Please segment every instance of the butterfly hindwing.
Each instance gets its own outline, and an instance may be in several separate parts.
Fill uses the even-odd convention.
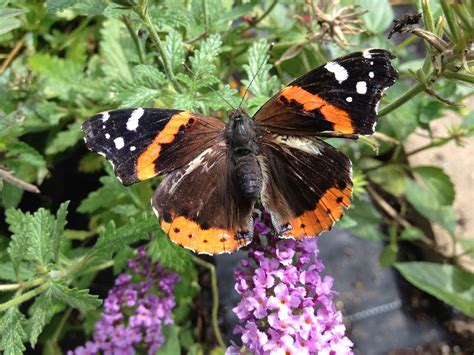
[[[379,49],[370,49],[360,52],[356,52],[329,62],[323,66],[316,68],[292,82],[271,99],[255,114],[254,119],[268,131],[281,134],[312,136],[325,132],[335,136],[361,134],[365,135],[373,133],[376,121],[377,107],[384,91],[394,83],[398,75],[389,62],[394,58],[389,51]]]
[[[162,174],[170,172],[184,165],[211,145],[222,132],[224,125],[220,120],[210,117],[179,110],[174,110],[147,108],[136,108],[134,109],[122,109],[104,112],[93,117],[84,123],[82,128],[85,134],[85,142],[89,149],[106,157],[113,166],[115,173],[125,186]]]
[[[264,207],[270,212],[275,228],[281,232],[282,237],[300,238],[317,236],[322,232],[331,228],[334,223],[341,218],[344,213],[344,209],[349,207],[351,203],[352,188],[351,175],[351,164],[348,158],[328,144],[318,139],[292,136],[270,135],[264,137],[261,143],[262,152],[261,163],[264,173],[264,182],[261,194],[261,200]]]
[[[152,200],[154,210],[158,216],[162,228],[175,243],[199,253],[216,254],[234,251],[249,243],[252,237],[251,218],[253,203],[244,198],[237,188],[235,168],[227,146],[223,141],[208,148],[182,168],[167,175],[156,190]]]

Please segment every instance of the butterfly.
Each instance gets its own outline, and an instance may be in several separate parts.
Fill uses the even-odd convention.
[[[380,49],[368,49],[333,60],[299,77],[267,101],[251,119],[244,109],[231,110],[227,123],[212,117],[175,109],[144,108],[118,109],[97,114],[83,124],[86,145],[91,150],[106,157],[111,164],[118,179],[126,186],[160,175],[165,175],[151,199],[152,207],[159,220],[161,227],[175,243],[199,253],[211,254],[230,253],[251,242],[253,229],[253,207],[260,203],[270,214],[273,225],[281,237],[298,239],[316,236],[332,227],[342,216],[351,203],[352,193],[352,164],[346,156],[318,137],[333,137],[352,138],[373,133],[377,120],[377,108],[384,91],[394,84],[399,75],[390,63],[394,56],[388,51]]]

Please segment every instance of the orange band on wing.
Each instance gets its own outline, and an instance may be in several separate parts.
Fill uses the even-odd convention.
[[[179,245],[199,253],[216,254],[227,252],[228,253],[232,252],[247,244],[250,240],[243,238],[241,239],[235,238],[237,231],[217,228],[202,229],[199,224],[182,216],[178,216],[171,220],[171,222],[161,221],[161,227],[169,236],[171,240]]]
[[[293,219],[289,223],[292,228],[284,233],[284,236],[292,237],[299,239],[305,237],[313,237],[318,235],[322,232],[330,229],[334,224],[338,220],[343,216],[344,212],[343,207],[348,208],[351,203],[352,186],[349,185],[342,189],[335,187],[328,189],[319,200],[314,210],[308,211]]]
[[[135,168],[138,179],[143,180],[156,176],[155,163],[159,156],[161,151],[161,145],[173,142],[181,126],[186,125],[192,116],[187,112],[181,112],[181,113],[173,115],[163,129],[159,133],[148,147],[139,155]]]
[[[353,134],[355,131],[352,125],[352,121],[348,113],[344,110],[340,109],[326,101],[319,96],[311,93],[298,86],[289,86],[282,90],[280,95],[286,98],[287,102],[293,100],[302,105],[305,111],[319,110],[326,120],[334,124],[334,130],[346,134]]]

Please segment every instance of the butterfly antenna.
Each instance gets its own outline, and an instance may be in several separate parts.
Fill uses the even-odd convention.
[[[225,102],[233,109],[231,110],[235,110],[235,107],[227,100],[216,90],[209,85],[206,84],[207,89],[208,88],[215,93]],[[196,78],[200,79],[191,69],[186,63],[183,63],[184,66],[186,70],[187,70]]]
[[[267,52],[267,53],[258,68],[256,73],[255,74],[252,78],[248,86],[247,86],[245,91],[239,104],[239,109],[240,109],[243,102],[248,92],[248,91],[252,84],[255,79],[266,62],[274,45],[274,42],[272,42]]]

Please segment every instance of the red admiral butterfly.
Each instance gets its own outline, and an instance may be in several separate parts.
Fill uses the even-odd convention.
[[[394,58],[387,50],[369,49],[339,58],[313,70],[292,82],[263,105],[251,119],[244,109],[230,111],[228,124],[215,118],[179,110],[148,108],[122,109],[100,113],[84,123],[85,141],[89,149],[105,156],[114,167],[115,174],[125,186],[159,175],[167,174],[153,195],[152,205],[163,229],[175,243],[199,253],[213,254],[234,251],[252,241],[252,210],[258,200],[270,214],[275,227],[283,237],[299,238],[316,236],[332,227],[350,205],[352,192],[351,163],[347,157],[317,137],[350,137],[372,134],[376,123],[377,106],[385,90],[399,77],[389,61]]]

